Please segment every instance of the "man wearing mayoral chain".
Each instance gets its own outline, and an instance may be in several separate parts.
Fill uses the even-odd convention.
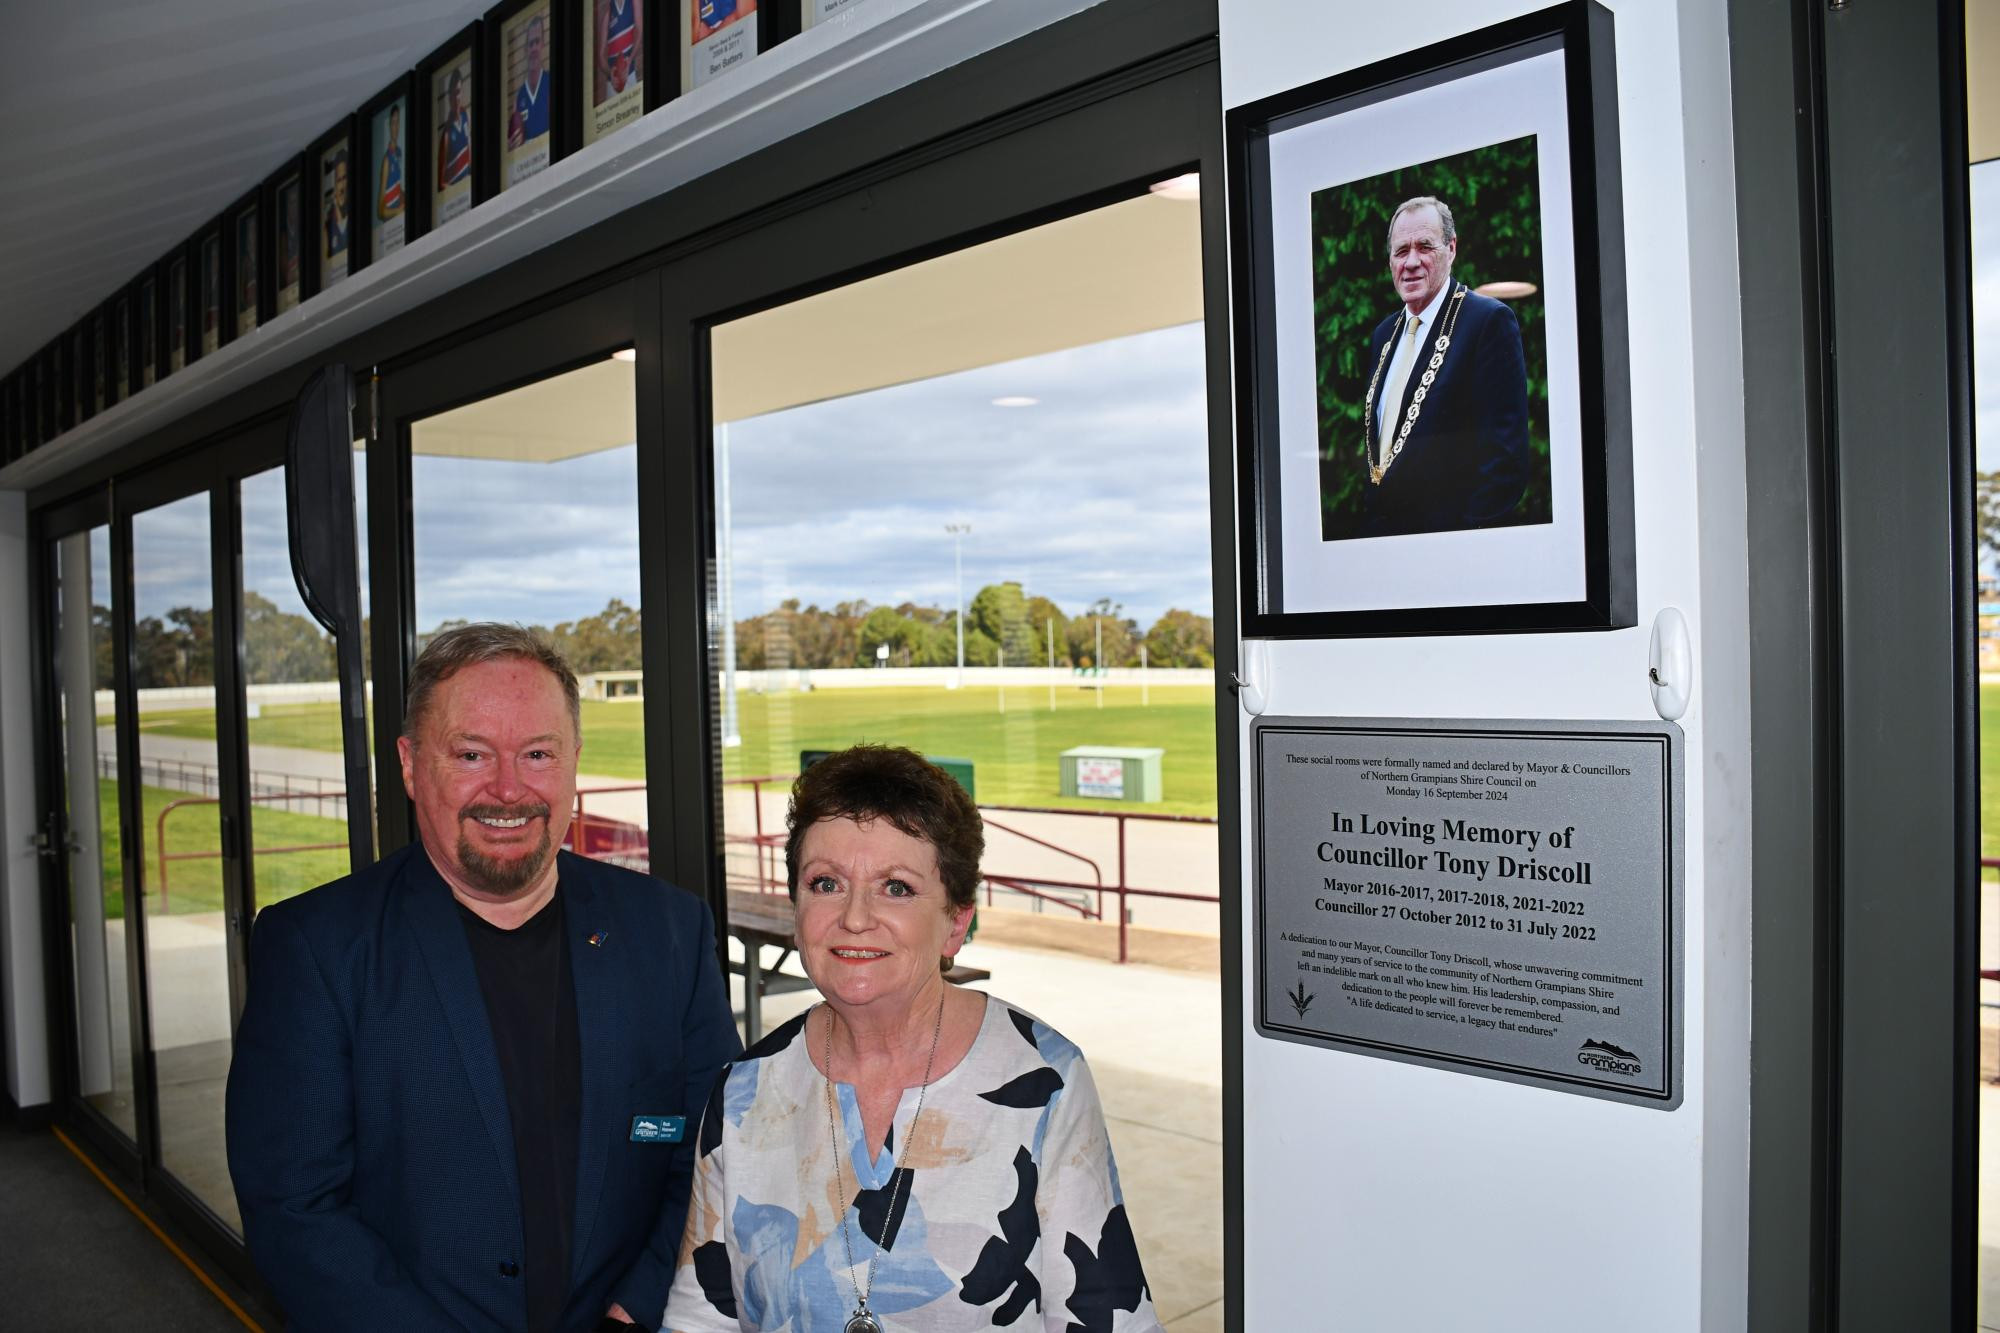
[[[1440,199],[1424,196],[1404,201],[1391,217],[1388,241],[1389,272],[1401,305],[1373,333],[1368,362],[1371,372],[1366,402],[1366,476],[1358,536],[1371,537],[1474,529],[1507,523],[1523,493],[1529,471],[1527,376],[1518,322],[1508,305],[1473,292],[1450,276],[1457,251],[1457,232],[1451,209]]]

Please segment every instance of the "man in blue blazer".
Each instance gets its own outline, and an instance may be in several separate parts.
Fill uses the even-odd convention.
[[[576,679],[556,652],[518,627],[485,624],[439,634],[416,660],[400,753],[420,839],[364,871],[267,908],[256,918],[248,993],[227,1090],[229,1161],[250,1255],[297,1330],[538,1332],[659,1325],[683,1233],[696,1118],[719,1068],[741,1052],[703,904],[648,877],[558,850],[574,807],[581,720]]]
[[[1388,266],[1402,306],[1374,330],[1367,364],[1372,372],[1365,405],[1369,432],[1359,531],[1347,535],[1370,537],[1483,528],[1508,523],[1525,489],[1529,465],[1526,371],[1518,322],[1507,304],[1474,293],[1450,278],[1458,241],[1449,206],[1428,196],[1405,201],[1391,218]]]

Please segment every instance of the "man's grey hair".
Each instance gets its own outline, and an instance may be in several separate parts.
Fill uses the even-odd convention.
[[[1385,244],[1393,253],[1393,231],[1397,220],[1404,212],[1428,206],[1436,210],[1441,223],[1443,240],[1447,246],[1456,239],[1455,222],[1450,207],[1441,200],[1432,196],[1419,196],[1406,200],[1397,207],[1389,220]]]
[[[578,679],[564,657],[552,644],[524,627],[493,622],[478,622],[447,629],[431,638],[413,664],[407,690],[403,736],[414,741],[419,740],[424,717],[437,687],[464,669],[489,662],[516,660],[531,662],[549,671],[561,686],[576,735],[580,738],[580,691]]]

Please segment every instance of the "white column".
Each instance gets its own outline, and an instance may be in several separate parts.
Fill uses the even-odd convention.
[[[38,1107],[51,1101],[39,860],[33,840],[38,825],[33,761],[30,635],[29,539],[25,494],[0,490],[0,635],[0,953],[5,959],[5,989],[0,991],[0,1023],[5,1029],[7,1092],[17,1107]]]

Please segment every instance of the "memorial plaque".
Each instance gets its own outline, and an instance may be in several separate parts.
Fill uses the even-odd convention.
[[[1681,1099],[1683,782],[1681,730],[1669,723],[1440,721],[1266,718],[1254,727],[1256,1022],[1260,1034],[1669,1109]]]

